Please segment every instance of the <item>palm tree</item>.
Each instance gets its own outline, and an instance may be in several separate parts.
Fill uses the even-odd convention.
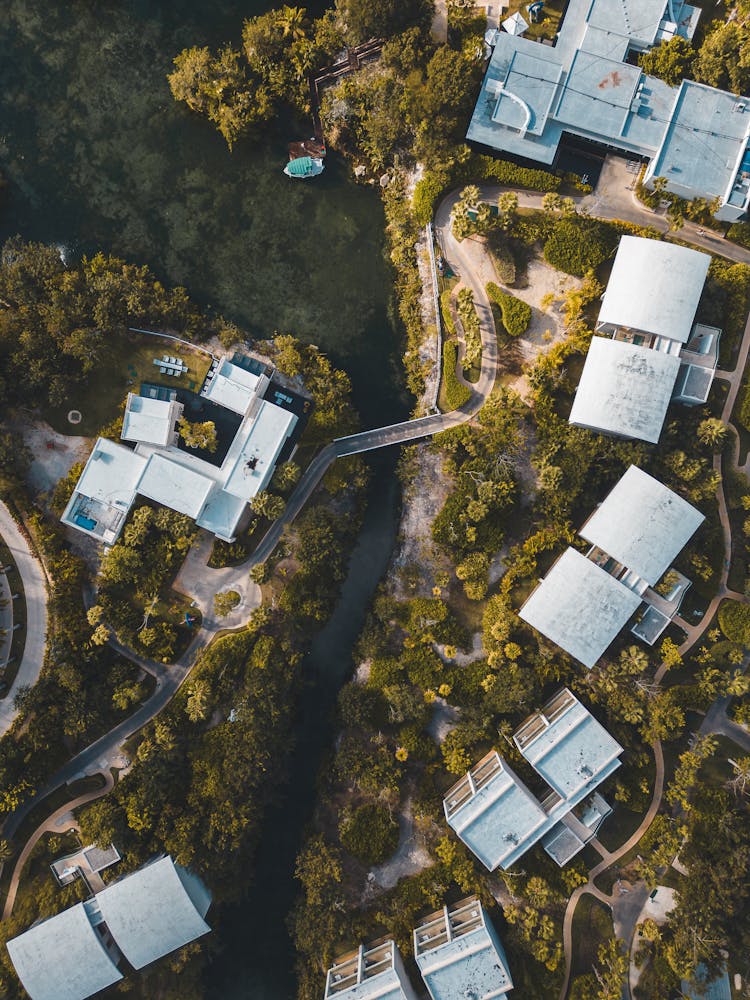
[[[708,418],[700,422],[698,427],[697,434],[699,441],[704,445],[711,448],[715,451],[720,450],[726,441],[728,430],[727,426],[718,418]]]
[[[306,36],[306,30],[305,21],[306,9],[299,7],[293,7],[286,5],[277,13],[278,23],[282,30],[282,34],[284,38],[291,37],[291,41],[296,41]]]

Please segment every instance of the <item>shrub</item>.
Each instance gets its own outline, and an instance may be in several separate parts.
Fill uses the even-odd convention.
[[[488,236],[488,248],[499,280],[502,284],[512,286],[516,279],[516,262],[512,251],[499,231],[495,230]]]
[[[462,325],[464,334],[465,350],[463,364],[465,370],[480,364],[482,351],[479,320],[474,303],[473,294],[469,288],[463,288],[458,294],[457,309]]]
[[[446,183],[444,179],[433,174],[427,173],[417,183],[414,190],[412,202],[412,209],[415,220],[421,227],[427,225],[432,219],[436,200],[446,188]]]
[[[735,222],[729,228],[727,234],[728,239],[746,248],[750,248],[750,223],[746,222]]]
[[[508,335],[512,337],[518,337],[525,333],[530,323],[532,314],[531,307],[511,294],[503,292],[495,283],[489,282],[485,288],[491,301],[498,305],[501,311],[503,325]]]
[[[372,803],[363,805],[353,810],[345,810],[339,826],[339,834],[342,844],[346,850],[364,863],[370,865],[380,863],[392,855],[398,846],[399,834],[398,825],[386,807]]]
[[[457,333],[450,308],[451,289],[447,288],[440,294],[440,309],[444,327],[448,335],[452,337],[456,337]]]
[[[615,252],[617,242],[615,229],[588,217],[577,216],[573,218],[564,218],[557,221],[544,247],[544,258],[552,266],[574,276],[583,277],[589,270],[595,270]]]
[[[729,640],[750,646],[750,607],[733,600],[727,600],[721,604],[718,616],[719,624],[723,633]]]
[[[501,184],[516,187],[521,187],[542,192],[557,191],[563,181],[560,177],[542,169],[523,167],[507,160],[495,159],[488,156],[478,155],[475,161],[478,171],[484,179],[493,180]]]
[[[459,381],[456,375],[456,368],[458,357],[458,346],[456,341],[445,341],[443,348],[443,359],[442,378],[445,404],[449,411],[461,408],[469,401],[471,394],[469,388]]]

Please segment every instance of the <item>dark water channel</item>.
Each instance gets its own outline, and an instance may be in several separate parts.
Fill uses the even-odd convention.
[[[211,966],[206,995],[209,1000],[292,1000],[295,994],[292,944],[287,934],[285,921],[298,889],[292,874],[305,827],[311,816],[316,794],[316,778],[322,753],[330,746],[333,736],[332,716],[338,691],[353,670],[352,647],[362,627],[366,607],[387,566],[397,532],[398,491],[394,468],[397,452],[391,449],[374,455],[371,462],[373,473],[367,512],[334,615],[314,640],[303,665],[305,687],[295,732],[296,743],[288,763],[290,779],[282,802],[268,813],[256,867],[255,881],[246,901],[222,912],[222,938],[226,949]]]
[[[0,194],[0,240],[14,234],[58,245],[67,259],[101,249],[151,266],[166,283],[185,285],[193,297],[261,337],[288,331],[317,344],[350,373],[364,427],[404,418],[406,405],[399,387],[396,336],[389,319],[390,279],[382,257],[383,211],[376,192],[354,185],[344,163],[329,156],[325,173],[313,182],[291,181],[282,174],[288,140],[306,135],[310,124],[279,120],[238,145],[231,156],[213,128],[173,102],[165,79],[173,56],[185,46],[239,42],[243,18],[274,6],[269,0],[199,2],[195,0],[1,0],[0,10],[0,170],[8,184]],[[295,855],[313,807],[315,777],[322,753],[332,740],[331,713],[338,690],[352,668],[351,651],[371,595],[383,573],[395,539],[398,492],[394,474],[395,452],[375,456],[370,502],[338,607],[305,660],[305,687],[283,801],[268,818],[251,894],[222,919],[222,953],[209,970],[206,996],[234,1000],[291,1000],[294,993],[293,952],[283,922],[297,892],[292,875]],[[307,0],[311,14],[327,6],[323,0]]]

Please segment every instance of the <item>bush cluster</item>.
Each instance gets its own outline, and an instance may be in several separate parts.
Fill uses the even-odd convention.
[[[473,295],[470,289],[464,288],[458,294],[458,301],[457,308],[464,334],[465,348],[463,367],[467,370],[481,363],[482,350],[479,318],[474,304]]]
[[[552,266],[574,276],[583,277],[589,270],[595,270],[615,252],[618,240],[614,229],[595,220],[584,216],[577,216],[572,218],[563,218],[556,222],[544,247],[544,259]]]
[[[726,638],[734,642],[750,645],[750,607],[733,600],[727,600],[721,604],[718,615],[719,625]]]
[[[348,809],[344,811],[339,827],[339,833],[342,844],[346,850],[364,863],[370,865],[379,864],[392,855],[398,846],[399,828],[390,811],[386,806],[378,803],[366,803],[353,810]]]
[[[456,368],[458,356],[458,346],[456,341],[445,341],[443,348],[443,362],[442,375],[445,402],[449,410],[459,409],[469,401],[471,394],[470,389],[459,381],[456,374]]]
[[[500,308],[504,327],[508,335],[512,337],[518,337],[525,333],[530,323],[532,314],[531,307],[511,294],[502,291],[493,281],[486,285],[486,290],[490,300]]]

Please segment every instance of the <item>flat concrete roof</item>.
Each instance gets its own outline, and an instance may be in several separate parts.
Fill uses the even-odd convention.
[[[440,942],[433,947],[420,941],[423,931],[431,935],[433,929],[426,924],[415,930],[415,955],[417,963],[432,1000],[459,1000],[464,997],[479,1000],[493,1000],[508,993],[513,987],[504,951],[478,900],[474,899],[468,903],[457,905],[443,917],[442,925],[446,930],[437,938]]]
[[[235,412],[244,415],[254,395],[260,377],[234,364],[227,359],[223,359],[208,382],[205,394],[206,398]]]
[[[124,978],[105,948],[102,939],[92,923],[86,906],[91,904],[78,903],[58,914],[33,926],[29,930],[7,942],[7,948],[17,974],[31,1000],[83,1000]]]
[[[642,45],[653,45],[666,10],[666,0],[593,0],[587,19],[589,24],[618,33]]]
[[[393,940],[385,940],[367,947],[361,946],[358,950],[338,959],[328,972],[324,1000],[416,1000],[416,996],[406,976],[401,958]]]
[[[174,435],[175,423],[183,409],[179,403],[156,399],[152,399],[129,393],[123,418],[123,426],[121,436],[123,440],[166,446],[171,442]]]
[[[248,501],[267,486],[282,448],[297,422],[297,415],[265,400],[261,404],[247,432],[246,438],[232,469],[223,485],[224,491]]]
[[[588,668],[594,665],[640,605],[641,600],[636,594],[578,551],[568,548],[552,567],[547,575],[527,600],[519,612],[521,618]]]
[[[567,76],[565,86],[554,115],[557,120],[568,125],[582,125],[587,132],[596,132],[603,136],[616,137],[622,135],[638,83],[642,75],[641,70],[637,67],[579,49],[575,54]]]
[[[105,438],[98,438],[76,487],[75,492],[96,500],[105,505],[128,509],[137,493],[141,478],[147,464],[147,459],[126,446]]]
[[[658,582],[704,519],[703,515],[684,499],[638,467],[631,466],[579,531],[580,536],[604,551],[653,586]]]
[[[664,337],[685,344],[689,339],[711,259],[708,254],[664,241],[625,236],[620,240],[611,275],[604,293],[597,324],[623,327]]]
[[[192,518],[197,518],[215,484],[214,480],[174,460],[170,456],[154,453],[150,457],[137,491],[150,499]]]
[[[526,741],[519,748],[523,756],[545,780],[549,786],[568,802],[578,801],[597,785],[617,767],[623,748],[575,697],[570,694],[570,701],[565,711],[549,720],[540,715],[545,722],[533,738]]]
[[[547,815],[531,792],[495,751],[482,761],[446,795],[444,802],[447,822],[490,872],[501,866],[507,869],[537,841],[549,826]],[[481,768],[489,777],[478,790],[469,791],[475,787],[472,775]],[[467,788],[461,787],[465,781]]]
[[[570,423],[603,432],[656,443],[659,438],[680,365],[679,356],[595,335],[591,342],[569,418]]]
[[[209,932],[210,928],[203,919],[210,903],[210,896],[197,878],[174,864],[171,857],[165,857],[149,864],[105,888],[96,897],[104,919],[118,946],[133,967],[139,969]]]
[[[723,197],[735,179],[739,162],[746,148],[748,131],[750,127],[750,100],[692,81],[684,80],[676,92],[671,118],[656,156],[648,171],[649,177],[662,176],[667,178],[669,189],[683,187],[704,192],[706,197]]]

